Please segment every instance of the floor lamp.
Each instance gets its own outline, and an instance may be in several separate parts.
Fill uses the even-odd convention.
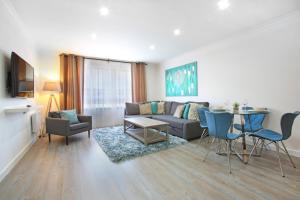
[[[61,92],[61,87],[60,82],[50,81],[46,81],[43,86],[43,91],[47,92],[51,92],[49,98],[47,106],[46,115],[47,117],[48,115],[51,110],[53,101],[58,111],[60,111],[60,108],[56,98],[54,94],[54,93],[58,93]],[[44,136],[45,131],[45,122],[44,125],[41,131],[42,131],[41,136]]]

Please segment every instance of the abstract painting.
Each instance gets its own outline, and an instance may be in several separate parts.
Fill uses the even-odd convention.
[[[194,62],[180,66],[168,69],[165,71],[166,91],[166,96],[198,96],[198,79],[197,66],[197,62]]]

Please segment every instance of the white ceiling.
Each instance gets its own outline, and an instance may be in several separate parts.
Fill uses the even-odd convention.
[[[300,0],[229,0],[231,4],[228,10],[220,11],[217,6],[218,0],[10,0],[19,16],[35,40],[38,47],[60,52],[73,53],[97,57],[152,62],[159,62],[179,54],[227,37],[237,32],[260,25],[300,8]],[[104,5],[110,8],[110,15],[104,17],[99,14],[99,8]],[[172,31],[176,28],[180,28],[183,34],[178,37],[174,36]],[[94,31],[97,35],[97,40],[92,40],[91,35]],[[149,46],[153,44],[157,47],[154,51],[149,50]]]

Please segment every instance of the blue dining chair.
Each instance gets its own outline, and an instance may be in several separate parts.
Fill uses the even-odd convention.
[[[257,145],[260,140],[267,140],[274,144],[276,147],[277,155],[280,168],[282,176],[285,177],[281,163],[279,149],[281,148],[287,155],[293,167],[296,168],[296,167],[285,146],[283,141],[288,139],[291,135],[292,131],[292,127],[295,119],[300,113],[298,110],[297,112],[284,114],[281,119],[281,128],[282,134],[279,133],[268,129],[262,129],[254,133],[252,133],[249,135],[258,138],[250,154],[249,159],[250,159],[254,149]],[[283,148],[279,147],[279,142],[282,144]]]
[[[244,115],[244,132],[247,133],[254,133],[262,129],[263,129],[263,122],[265,118],[265,114],[251,114],[247,115]],[[242,125],[240,124],[234,124],[234,128],[237,130],[242,131]],[[245,106],[247,107],[242,107],[242,110],[245,111],[253,110],[253,107]],[[256,141],[254,137],[253,138],[253,146],[256,142]],[[264,145],[264,141],[262,144],[262,148],[263,147]],[[261,147],[261,151],[262,149]],[[255,150],[256,152],[256,149]]]
[[[207,111],[205,112],[207,123],[209,136],[213,137],[211,144],[212,145],[216,139],[225,141],[227,146],[227,153],[229,169],[229,173],[231,173],[231,164],[230,160],[231,154],[231,147],[232,141],[237,139],[243,135],[242,133],[238,134],[234,133],[230,133],[228,132],[231,126],[234,115],[230,113],[224,112],[211,112]],[[208,155],[211,150],[209,148],[203,160],[204,162]],[[221,144],[220,142],[217,146],[218,146],[222,145]]]
[[[244,116],[245,122],[244,127],[244,131],[249,133],[253,133],[259,131],[259,130],[263,129],[263,125],[262,125],[265,118],[265,114],[249,114]],[[234,124],[234,128],[240,131],[242,131],[242,127],[241,124]],[[253,110],[253,107],[243,107],[242,110],[244,111]]]
[[[200,124],[200,126],[203,130],[201,134],[200,141],[201,143],[202,138],[208,134],[207,127],[208,129],[207,124],[207,122],[205,114],[206,111],[209,111],[209,108],[205,107],[200,107],[202,108],[198,108],[197,112],[198,112]]]

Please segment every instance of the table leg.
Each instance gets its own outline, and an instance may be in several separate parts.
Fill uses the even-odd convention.
[[[123,128],[125,130],[123,130],[125,134],[126,130],[126,121],[124,119]]]
[[[243,162],[246,164],[248,162],[248,158],[246,146],[246,142],[245,131],[245,120],[243,115],[241,115],[241,126],[243,135],[242,139],[243,155]]]
[[[169,138],[168,130],[168,126],[166,126],[166,140],[170,139]]]
[[[148,144],[147,137],[147,128],[144,128],[144,144],[147,145]]]

